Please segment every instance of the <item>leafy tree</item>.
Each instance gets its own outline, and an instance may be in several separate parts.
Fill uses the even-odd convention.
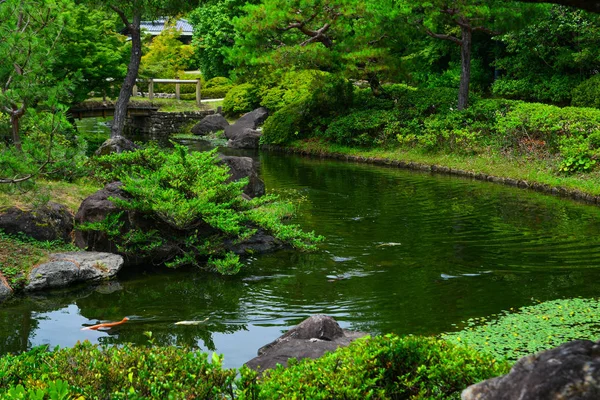
[[[66,0],[5,0],[0,5],[0,53],[4,58],[0,66],[0,105],[2,112],[9,116],[12,135],[12,143],[18,152],[23,151],[19,125],[28,108],[50,98],[55,99],[66,96],[70,82],[67,80],[59,82],[52,78],[51,67],[58,54],[59,41],[63,32],[64,21],[60,11],[66,6]]]
[[[58,50],[58,54],[52,69],[52,74],[58,82],[69,78],[76,82],[70,93],[69,103],[78,103],[88,98],[90,92],[112,95],[116,88],[113,81],[122,79],[125,75],[129,48],[124,36],[114,32],[118,22],[113,14],[103,10],[91,8],[83,4],[72,4],[62,13],[65,24],[61,38],[61,45]]]
[[[568,103],[571,97],[571,92],[579,83],[593,75],[600,69],[600,58],[597,51],[600,32],[600,16],[562,6],[552,6],[536,19],[520,29],[515,30],[499,37],[500,41],[505,47],[504,55],[497,60],[496,66],[504,75],[494,83],[493,89],[495,93],[503,96],[531,100],[560,103]]]
[[[461,68],[458,101],[458,110],[467,108],[470,87],[473,38],[474,32],[482,32],[492,35],[498,35],[501,29],[518,20],[532,8],[523,5],[519,6],[515,4],[499,0],[488,1],[478,0],[464,0],[452,2],[445,0],[437,0],[433,1],[421,1],[405,3],[404,10],[412,21],[418,25],[428,35],[433,38],[449,41],[460,47],[461,61]]]
[[[123,131],[129,100],[138,75],[142,55],[141,24],[142,18],[150,19],[180,14],[192,8],[196,5],[197,1],[173,0],[129,0],[125,1],[115,0],[100,1],[98,0],[86,0],[91,4],[101,7],[106,7],[117,14],[131,37],[131,51],[127,71],[120,90],[119,96],[115,105],[114,118],[111,130],[111,136],[116,137],[121,136]]]
[[[173,77],[180,71],[187,69],[193,56],[193,50],[192,46],[183,44],[178,38],[181,34],[173,27],[167,27],[162,31],[160,35],[156,36],[148,46],[148,52],[142,56],[141,65],[141,72],[148,76],[157,77]]]
[[[378,74],[393,69],[398,58],[390,57],[390,50],[398,46],[396,42],[404,36],[403,27],[394,23],[395,9],[387,2],[347,0],[296,0],[291,2],[282,0],[264,0],[259,4],[245,6],[246,15],[233,20],[237,34],[236,43],[230,53],[230,60],[244,71],[267,70],[283,66],[304,69],[314,69],[330,72],[343,72],[349,77],[368,79],[374,91],[380,90]]]
[[[231,66],[227,60],[227,54],[234,44],[235,33],[233,19],[243,14],[243,6],[248,3],[256,4],[256,0],[251,1],[239,0],[210,0],[201,5],[189,14],[189,19],[194,28],[193,44],[196,58],[205,79],[221,76],[230,76]]]

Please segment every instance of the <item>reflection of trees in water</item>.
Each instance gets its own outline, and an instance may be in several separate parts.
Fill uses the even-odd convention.
[[[31,333],[37,326],[37,322],[31,318],[32,311],[26,307],[18,307],[20,308],[5,310],[0,313],[0,354],[21,352],[30,348],[30,337]]]
[[[240,294],[244,291],[243,283],[237,278],[225,278],[193,270],[142,272],[120,282],[124,290],[106,296],[96,292],[87,297],[76,301],[82,315],[93,321],[117,321],[127,316],[131,319],[126,323],[106,331],[108,335],[98,339],[102,343],[111,344],[122,343],[149,344],[148,338],[143,332],[152,332],[152,339],[156,345],[174,345],[197,347],[199,340],[210,350],[215,348],[212,336],[213,332],[224,333],[232,333],[246,328],[244,324],[226,322],[244,320],[240,308]],[[197,325],[175,325],[175,322],[187,320],[201,321],[208,318],[208,320]]]

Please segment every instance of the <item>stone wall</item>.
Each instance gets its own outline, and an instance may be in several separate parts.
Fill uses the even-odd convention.
[[[216,110],[205,110],[207,111],[187,112],[156,112],[149,116],[133,116],[127,117],[124,131],[125,137],[148,140],[158,140],[165,139],[176,133],[191,133],[186,131],[186,128],[190,128],[196,123],[208,115],[214,114]]]

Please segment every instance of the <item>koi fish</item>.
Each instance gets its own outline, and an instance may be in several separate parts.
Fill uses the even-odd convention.
[[[195,320],[191,321],[181,321],[175,322],[175,325],[198,325],[207,321],[209,319],[208,317],[203,320],[198,320],[200,321]]]
[[[82,328],[81,330],[97,330],[101,328],[110,328],[124,323],[128,321],[129,319],[128,317],[124,317],[121,321],[107,323],[103,323],[95,325]]]

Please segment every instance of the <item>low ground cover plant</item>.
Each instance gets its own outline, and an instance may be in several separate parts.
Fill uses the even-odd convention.
[[[514,361],[524,356],[552,348],[569,341],[579,339],[597,340],[600,335],[600,327],[597,316],[600,311],[600,300],[575,298],[550,301],[507,311],[488,317],[470,319],[464,322],[464,328],[457,332],[448,333],[441,335],[444,339],[456,344],[464,344],[475,349],[492,355],[498,359]]]

